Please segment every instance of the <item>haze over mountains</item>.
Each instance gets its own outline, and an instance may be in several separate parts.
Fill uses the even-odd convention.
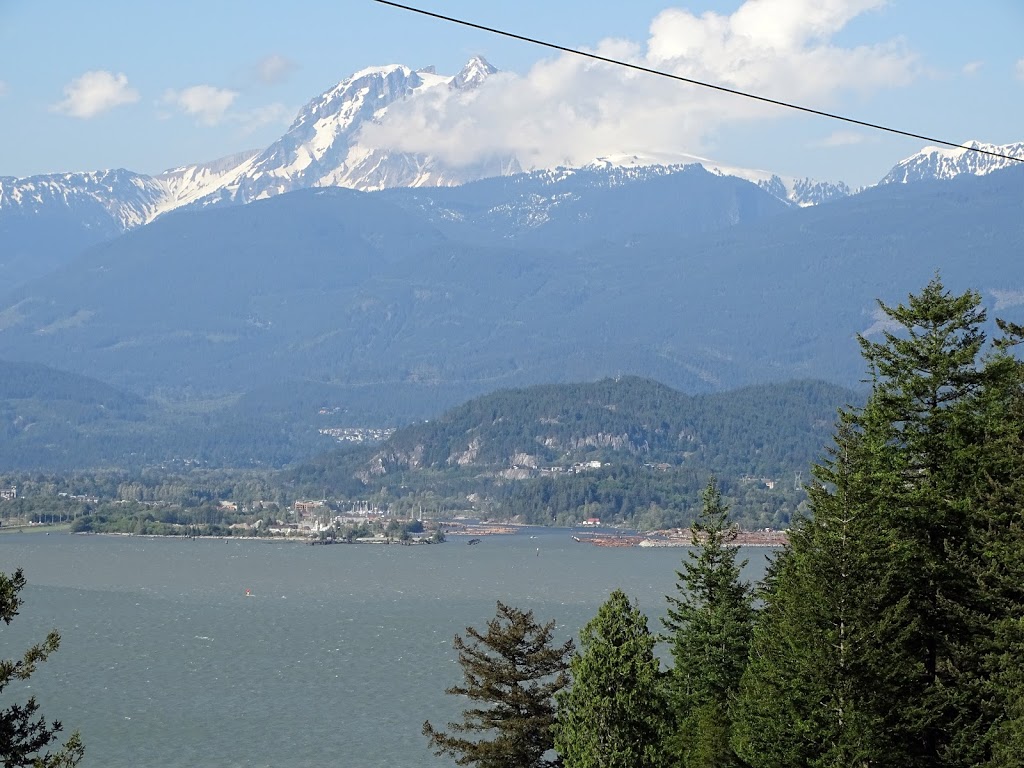
[[[370,150],[359,143],[359,127],[395,103],[442,87],[472,94],[494,71],[476,58],[454,78],[397,66],[362,70],[309,103],[282,138],[266,149],[150,177],[119,170],[0,181],[0,359],[37,362],[96,378],[136,394],[174,399],[231,396],[273,412],[339,405],[352,422],[421,419],[474,395],[504,387],[630,374],[651,377],[689,393],[761,382],[813,377],[854,385],[862,374],[854,333],[881,333],[875,298],[896,303],[939,271],[951,289],[978,288],[995,314],[1020,322],[1024,305],[1024,275],[1018,265],[1024,239],[1024,168],[967,151],[929,148],[901,163],[877,186],[852,194],[844,186],[633,154],[610,154],[585,167],[520,171],[515,158],[495,158],[484,167],[452,168],[433,158]],[[994,149],[1024,156],[1024,144]]]

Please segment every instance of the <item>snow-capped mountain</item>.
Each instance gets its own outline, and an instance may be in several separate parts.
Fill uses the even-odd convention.
[[[481,57],[474,57],[455,76],[440,76],[431,68],[417,70],[401,65],[368,68],[356,73],[311,101],[304,107],[283,136],[260,153],[246,159],[207,189],[206,193],[189,201],[202,205],[220,202],[245,203],[302,188],[339,186],[365,190],[393,187],[446,186],[484,177],[517,172],[520,167],[512,159],[465,168],[448,167],[432,157],[372,149],[359,144],[358,133],[365,124],[381,119],[391,105],[398,101],[416,98],[435,88],[466,90],[477,87],[497,70]]]
[[[804,207],[818,204],[851,195],[851,189],[843,182],[823,182],[805,178],[782,177],[769,171],[744,168],[719,163],[710,159],[694,155],[678,153],[642,154],[617,154],[600,157],[584,167],[589,170],[598,169],[643,169],[642,177],[647,178],[653,175],[662,175],[681,172],[691,165],[701,165],[710,173],[721,176],[733,176],[753,183],[781,200]],[[610,184],[623,183],[625,178],[631,178],[628,174],[624,177],[620,174],[619,178],[610,180]]]
[[[20,179],[0,177],[0,232],[17,219],[18,234],[27,245],[18,247],[26,259],[36,252],[25,213],[39,214],[38,223],[60,220],[67,229],[89,233],[89,243],[124,232],[177,208],[246,203],[303,188],[346,187],[366,191],[400,187],[447,187],[487,178],[510,176],[524,171],[515,157],[491,157],[473,166],[454,167],[435,157],[374,148],[361,143],[361,128],[382,119],[395,103],[437,94],[440,88],[468,93],[486,83],[498,70],[481,57],[473,57],[456,75],[439,75],[432,67],[416,70],[397,64],[360,70],[303,106],[287,131],[267,148],[244,152],[215,161],[172,169],[152,177],[123,170],[57,174]],[[748,180],[781,200],[801,206],[815,205],[852,194],[846,184],[783,177],[769,171],[730,166],[696,155],[645,152],[608,154],[582,166],[594,184],[609,187],[655,176],[680,173],[697,163],[713,174]],[[1014,163],[969,151],[972,146],[1024,158],[1024,143],[999,146],[973,142],[958,149],[927,148],[897,165],[881,183],[905,182],[925,178],[947,179],[963,173],[984,174]],[[524,183],[544,185],[545,174],[563,175],[573,169],[532,169]]]
[[[963,174],[982,176],[1004,168],[1023,165],[1018,161],[987,155],[973,150],[978,149],[1012,157],[1024,158],[1024,142],[1001,145],[990,144],[977,141],[969,141],[957,148],[929,146],[900,162],[881,180],[879,184],[902,183],[926,180],[947,180]]]
[[[8,215],[35,214],[42,210],[60,210],[74,214],[85,228],[108,228],[112,226],[123,231],[147,222],[156,214],[167,193],[163,184],[154,178],[122,169],[112,170],[42,175],[22,178],[0,177],[0,211]]]
[[[452,186],[485,178],[511,175],[523,171],[515,156],[489,158],[471,166],[453,167],[434,157],[372,148],[360,143],[360,131],[368,122],[379,121],[396,101],[419,98],[439,87],[466,92],[478,87],[498,71],[480,56],[471,58],[454,76],[439,75],[432,67],[416,70],[397,64],[360,70],[304,105],[283,136],[263,150],[253,150],[206,163],[172,169],[153,177],[121,171],[53,175],[26,179],[4,179],[0,186],[0,216],[13,204],[69,205],[78,198],[96,201],[121,231],[143,224],[172,209],[224,203],[242,204],[302,188],[342,186],[366,191],[397,187]],[[850,193],[846,186],[781,178],[769,172],[732,167],[690,154],[614,154],[598,158],[586,168],[646,168],[644,176],[676,173],[697,162],[713,173],[741,177],[790,202],[805,206]],[[619,174],[607,183],[623,183],[628,175]],[[121,175],[108,184],[102,181],[113,175]],[[126,177],[132,178],[132,186],[124,186]]]

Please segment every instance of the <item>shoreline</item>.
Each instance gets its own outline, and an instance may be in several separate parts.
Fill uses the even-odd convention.
[[[532,530],[550,531],[549,535],[556,535],[555,530],[565,530],[574,542],[605,548],[630,548],[645,549],[688,548],[693,546],[692,537],[674,532],[670,535],[660,532],[651,533],[579,531],[573,528],[556,529],[518,524],[469,524],[454,530],[445,530],[445,537],[470,538],[517,535]],[[45,531],[78,536],[96,536],[193,541],[198,540],[236,542],[283,543],[307,545],[352,544],[377,544],[412,545],[434,543],[423,540],[402,541],[397,539],[363,537],[348,542],[343,539],[324,540],[308,536],[189,536],[158,534],[142,534],[123,532],[71,532],[67,527],[32,526],[31,532],[38,533]],[[745,548],[780,548],[787,543],[788,537],[785,531],[744,531],[730,544]],[[25,532],[20,529],[8,528],[7,533]]]

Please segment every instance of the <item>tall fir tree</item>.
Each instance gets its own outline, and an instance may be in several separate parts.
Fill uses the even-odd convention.
[[[559,694],[555,746],[566,768],[658,768],[666,764],[663,743],[668,728],[668,717],[661,681],[660,663],[653,653],[657,638],[648,630],[646,617],[622,590],[615,590],[580,634],[580,650],[571,661],[572,686]]]
[[[541,625],[537,623],[531,611],[523,611],[498,601],[496,617],[488,621],[484,633],[472,627],[466,629],[467,639],[457,635],[454,642],[465,683],[446,689],[448,694],[467,697],[474,706],[463,711],[463,721],[448,723],[448,732],[436,730],[428,720],[422,727],[436,755],[453,757],[458,765],[472,765],[481,768],[542,768],[554,764],[545,756],[554,745],[555,697],[569,682],[568,665],[574,646],[572,639],[561,645],[553,645],[554,621]]]
[[[996,724],[1005,721],[1016,672],[1009,651],[1021,606],[1017,577],[1020,572],[1019,508],[1010,501],[1020,460],[1005,457],[1021,426],[1010,413],[1016,364],[1003,355],[982,363],[984,313],[978,293],[950,294],[936,278],[904,305],[881,308],[897,328],[878,343],[860,338],[873,389],[866,408],[843,415],[831,458],[816,469],[817,486],[810,491],[814,518],[797,524],[787,548],[774,565],[742,687],[734,745],[755,766],[849,765],[970,766],[986,764],[996,738],[1010,739]]]
[[[906,305],[881,308],[902,328],[899,334],[887,332],[882,343],[859,339],[873,378],[872,398],[893,433],[887,450],[900,458],[899,482],[876,509],[878,524],[905,543],[906,558],[892,561],[884,576],[888,594],[883,599],[890,605],[902,599],[910,605],[907,619],[912,627],[897,650],[914,664],[896,667],[901,691],[889,723],[909,746],[908,765],[975,765],[982,757],[977,748],[984,736],[984,693],[977,683],[982,676],[979,647],[984,596],[970,567],[980,556],[972,530],[976,525],[960,459],[972,441],[961,425],[969,423],[985,381],[979,362],[986,339],[981,327],[986,318],[978,292],[951,295],[936,276],[919,295],[910,296]]]
[[[58,741],[63,725],[58,721],[47,722],[39,712],[39,705],[34,697],[30,697],[24,704],[12,703],[0,711],[0,762],[7,768],[74,768],[84,755],[84,748],[77,732],[55,750],[50,749]],[[44,642],[32,646],[17,660],[0,659],[0,694],[13,682],[28,680],[42,662],[60,646],[60,635],[56,632],[50,632]],[[20,595],[26,584],[22,569],[17,569],[12,576],[0,572],[0,618],[7,626],[18,614],[23,601]]]
[[[903,746],[899,736],[886,729],[885,718],[888,711],[887,680],[881,655],[901,646],[908,606],[905,601],[892,606],[881,622],[882,591],[879,578],[889,558],[902,558],[902,542],[875,527],[871,510],[894,476],[874,452],[887,441],[869,406],[859,417],[866,430],[853,425],[853,414],[843,413],[829,458],[814,469],[816,482],[809,489],[814,516],[795,521],[786,547],[772,564],[762,589],[764,604],[756,623],[749,659],[734,709],[733,747],[750,765],[762,768],[829,766],[901,765]]]
[[[987,730],[973,752],[983,754],[990,768],[1024,765],[1024,364],[1009,351],[1024,340],[1024,327],[997,320],[1003,335],[996,343],[997,351],[987,359],[984,369],[985,385],[972,416],[970,449],[962,454],[961,468],[970,496],[980,557],[970,564],[983,592],[980,617],[984,630],[974,642],[985,650],[982,672],[986,707],[982,713],[981,726]]]
[[[667,687],[674,731],[667,746],[676,764],[690,768],[727,768],[742,765],[731,747],[731,706],[746,664],[753,623],[752,588],[741,580],[741,570],[746,561],[738,561],[737,530],[730,523],[716,480],[712,477],[704,491],[702,512],[693,526],[693,548],[677,573],[677,595],[667,597],[669,605],[663,624],[667,630],[674,664],[667,678]]]

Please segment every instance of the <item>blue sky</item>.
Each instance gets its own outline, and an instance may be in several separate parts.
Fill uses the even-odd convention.
[[[300,107],[353,72],[368,66],[401,63],[454,74],[471,55],[482,54],[508,75],[504,93],[478,106],[477,136],[458,134],[458,146],[490,151],[505,145],[547,163],[614,152],[687,151],[727,164],[862,185],[877,180],[898,160],[915,152],[923,144],[711,94],[689,86],[646,79],[566,60],[553,52],[417,16],[366,0],[274,3],[255,0],[72,3],[47,0],[0,0],[0,176],[120,167],[148,173],[267,145],[283,133]],[[722,83],[958,142],[973,139],[998,143],[1024,140],[1024,7],[1018,0],[984,0],[971,4],[941,0],[707,0],[676,4],[646,0],[514,0],[419,0],[420,7]],[[435,135],[417,135],[418,142],[442,141],[449,126],[441,119]],[[396,123],[376,140],[410,139]],[[559,113],[556,130],[535,115]]]

